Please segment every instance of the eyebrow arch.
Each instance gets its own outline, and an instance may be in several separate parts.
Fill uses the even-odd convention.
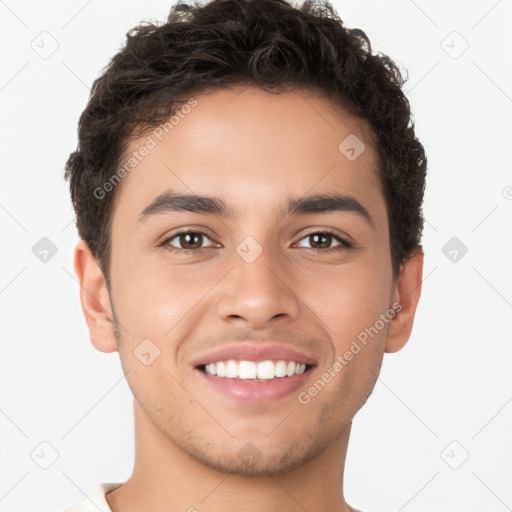
[[[282,212],[285,216],[292,215],[302,215],[319,213],[340,212],[350,212],[355,213],[367,221],[370,226],[374,227],[372,218],[367,208],[360,203],[357,199],[352,196],[333,193],[327,194],[319,194],[295,198],[289,198],[286,208]]]
[[[216,215],[227,218],[234,218],[234,213],[219,197],[201,196],[190,194],[181,194],[169,189],[155,198],[140,214],[138,221],[142,221],[150,216],[162,213],[181,211],[186,211],[195,213]],[[286,205],[281,211],[282,216],[317,214],[333,212],[351,212],[357,214],[367,221],[370,226],[374,227],[372,218],[368,210],[354,196],[330,193],[328,194],[319,194],[302,197],[288,198]]]
[[[216,197],[200,196],[192,194],[181,194],[172,190],[168,190],[155,198],[141,213],[138,220],[143,221],[148,217],[156,214],[179,211],[187,211],[195,213],[209,214],[218,215],[224,217],[234,217],[233,213],[225,204],[221,199]]]

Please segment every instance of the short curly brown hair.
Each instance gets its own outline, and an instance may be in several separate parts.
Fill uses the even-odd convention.
[[[94,81],[88,103],[79,120],[77,150],[71,153],[65,167],[65,178],[70,180],[71,195],[79,234],[99,261],[108,283],[110,259],[110,229],[114,200],[119,187],[104,198],[95,193],[115,172],[130,141],[145,128],[159,126],[192,93],[229,87],[235,84],[255,85],[270,91],[283,90],[288,86],[319,91],[353,114],[366,121],[375,144],[379,162],[379,175],[387,206],[393,277],[397,278],[401,265],[420,244],[424,221],[422,211],[427,161],[423,146],[416,138],[409,103],[401,89],[405,81],[396,64],[386,55],[372,53],[369,39],[361,29],[347,29],[328,0],[306,0],[297,7],[283,0],[214,0],[202,5],[180,1],[172,7],[165,24],[142,23],[128,32],[126,44],[112,59],[99,78]]]

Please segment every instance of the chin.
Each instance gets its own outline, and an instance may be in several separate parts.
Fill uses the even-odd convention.
[[[244,443],[234,439],[230,446],[218,452],[219,444],[215,444],[217,453],[206,451],[208,447],[195,445],[184,446],[180,447],[201,464],[219,472],[248,477],[257,477],[270,476],[289,472],[302,466],[316,457],[324,450],[325,446],[318,443],[305,447],[299,443],[288,442],[276,447],[267,442],[265,447],[263,439],[261,443],[248,441]],[[233,445],[241,447],[237,450],[233,450]]]

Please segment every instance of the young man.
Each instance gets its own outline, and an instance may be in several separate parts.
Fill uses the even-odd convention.
[[[421,288],[423,253],[420,243],[423,221],[421,208],[425,183],[426,156],[415,134],[400,72],[386,55],[374,55],[363,31],[346,29],[330,5],[307,2],[295,7],[281,0],[217,0],[201,6],[176,5],[165,25],[142,25],[129,33],[127,43],[93,86],[91,97],[79,123],[79,145],[66,164],[80,238],[75,254],[75,269],[81,285],[81,302],[94,347],[103,352],[117,351],[134,399],[135,466],[127,482],[100,484],[83,504],[68,511],[157,512],[200,511],[281,511],[351,512],[343,493],[344,465],[352,420],[372,392],[385,353],[400,351],[410,337]]]

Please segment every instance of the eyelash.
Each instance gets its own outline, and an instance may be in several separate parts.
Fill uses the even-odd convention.
[[[299,240],[300,241],[313,235],[319,234],[328,235],[330,236],[341,244],[327,249],[305,248],[318,253],[329,253],[333,251],[353,248],[352,244],[342,238],[333,230],[325,229],[326,230],[317,231],[309,233]],[[183,249],[167,245],[170,241],[182,235],[189,234],[189,233],[201,235],[211,240],[207,234],[201,231],[191,230],[184,230],[186,231],[181,231],[166,239],[159,246],[163,246],[168,250],[172,252],[178,251],[180,252],[201,254],[208,248],[192,249]]]

